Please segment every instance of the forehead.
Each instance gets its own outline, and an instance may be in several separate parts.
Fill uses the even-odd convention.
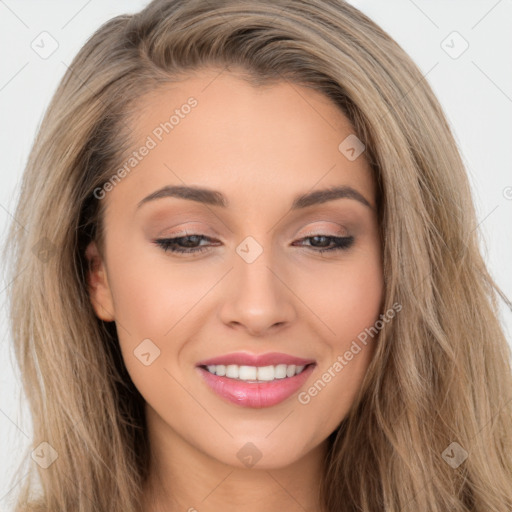
[[[125,198],[134,204],[157,187],[172,184],[206,186],[223,191],[231,199],[229,204],[246,203],[247,196],[263,199],[291,197],[316,187],[323,188],[341,184],[356,187],[373,203],[374,185],[370,169],[363,155],[352,161],[340,150],[340,145],[347,137],[354,136],[354,130],[347,118],[332,101],[318,91],[285,81],[262,86],[253,86],[239,76],[225,71],[206,69],[151,92],[139,100],[129,121],[132,132],[134,152],[147,146],[144,157],[139,155],[127,178],[122,180],[112,195],[118,195],[123,189]]]

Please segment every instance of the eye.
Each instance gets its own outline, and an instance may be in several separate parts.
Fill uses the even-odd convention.
[[[315,234],[303,238],[300,240],[308,240],[313,241],[313,244],[308,247],[313,247],[314,252],[321,252],[319,253],[334,251],[347,250],[353,245],[354,241],[354,236],[348,236],[342,237],[325,235],[321,234]],[[324,243],[328,242],[326,247]],[[319,246],[315,245],[319,242]],[[331,247],[327,246],[331,245]]]
[[[154,243],[160,247],[166,252],[169,251],[173,253],[184,254],[197,254],[208,250],[208,246],[196,245],[202,241],[212,241],[214,240],[202,234],[191,234],[183,236],[170,238],[155,239]],[[309,240],[313,242],[311,245],[307,245],[312,251],[321,253],[335,251],[347,250],[354,244],[354,236],[349,236],[343,237],[315,234],[303,238],[299,241],[304,241]]]
[[[204,240],[212,241],[212,239],[204,235],[192,234],[179,237],[158,239],[154,242],[166,252],[168,251],[176,253],[198,253],[206,251],[208,247],[201,246],[197,247],[195,246],[199,241]],[[181,243],[185,246],[180,246]]]

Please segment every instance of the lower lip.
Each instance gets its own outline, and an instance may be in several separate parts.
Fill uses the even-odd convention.
[[[285,400],[298,391],[313,371],[315,364],[311,364],[304,369],[301,373],[292,377],[265,382],[251,383],[236,379],[218,376],[211,373],[201,367],[197,367],[208,386],[216,393],[223,398],[235,404],[246,407],[257,408],[269,407],[277,404]]]

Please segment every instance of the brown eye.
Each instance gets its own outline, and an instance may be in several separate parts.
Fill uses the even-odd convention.
[[[203,235],[193,234],[184,236],[171,238],[156,239],[154,242],[166,252],[168,251],[176,253],[198,253],[206,251],[208,247],[196,245],[202,240],[207,240],[211,241],[212,239]]]
[[[309,240],[312,242],[308,247],[312,249],[317,252],[322,252],[342,250],[347,250],[352,246],[354,242],[354,236],[341,237],[331,236],[318,234],[305,237],[301,240]]]

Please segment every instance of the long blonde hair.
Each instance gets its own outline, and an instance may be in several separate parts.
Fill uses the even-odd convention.
[[[102,248],[102,205],[93,191],[111,178],[130,148],[130,126],[140,96],[204,66],[233,67],[255,86],[285,80],[323,92],[341,108],[366,146],[365,156],[371,165],[378,188],[378,204],[386,292],[383,312],[399,302],[402,311],[381,330],[373,359],[350,412],[330,438],[321,491],[325,511],[508,512],[512,509],[512,378],[510,350],[499,321],[498,294],[511,305],[490,276],[480,252],[476,216],[464,166],[441,107],[419,69],[391,37],[357,9],[341,0],[155,0],[137,14],[117,16],[100,27],[81,49],[64,76],[46,112],[28,160],[6,250],[12,275],[10,311],[14,346],[35,428],[32,449],[47,441],[59,457],[46,469],[26,458],[31,470],[18,493],[16,511],[139,512],[149,456],[142,399],[124,367],[114,326],[95,317],[87,290],[84,247],[95,238]],[[34,493],[37,476],[43,494]],[[28,470],[21,467],[13,482]]]

